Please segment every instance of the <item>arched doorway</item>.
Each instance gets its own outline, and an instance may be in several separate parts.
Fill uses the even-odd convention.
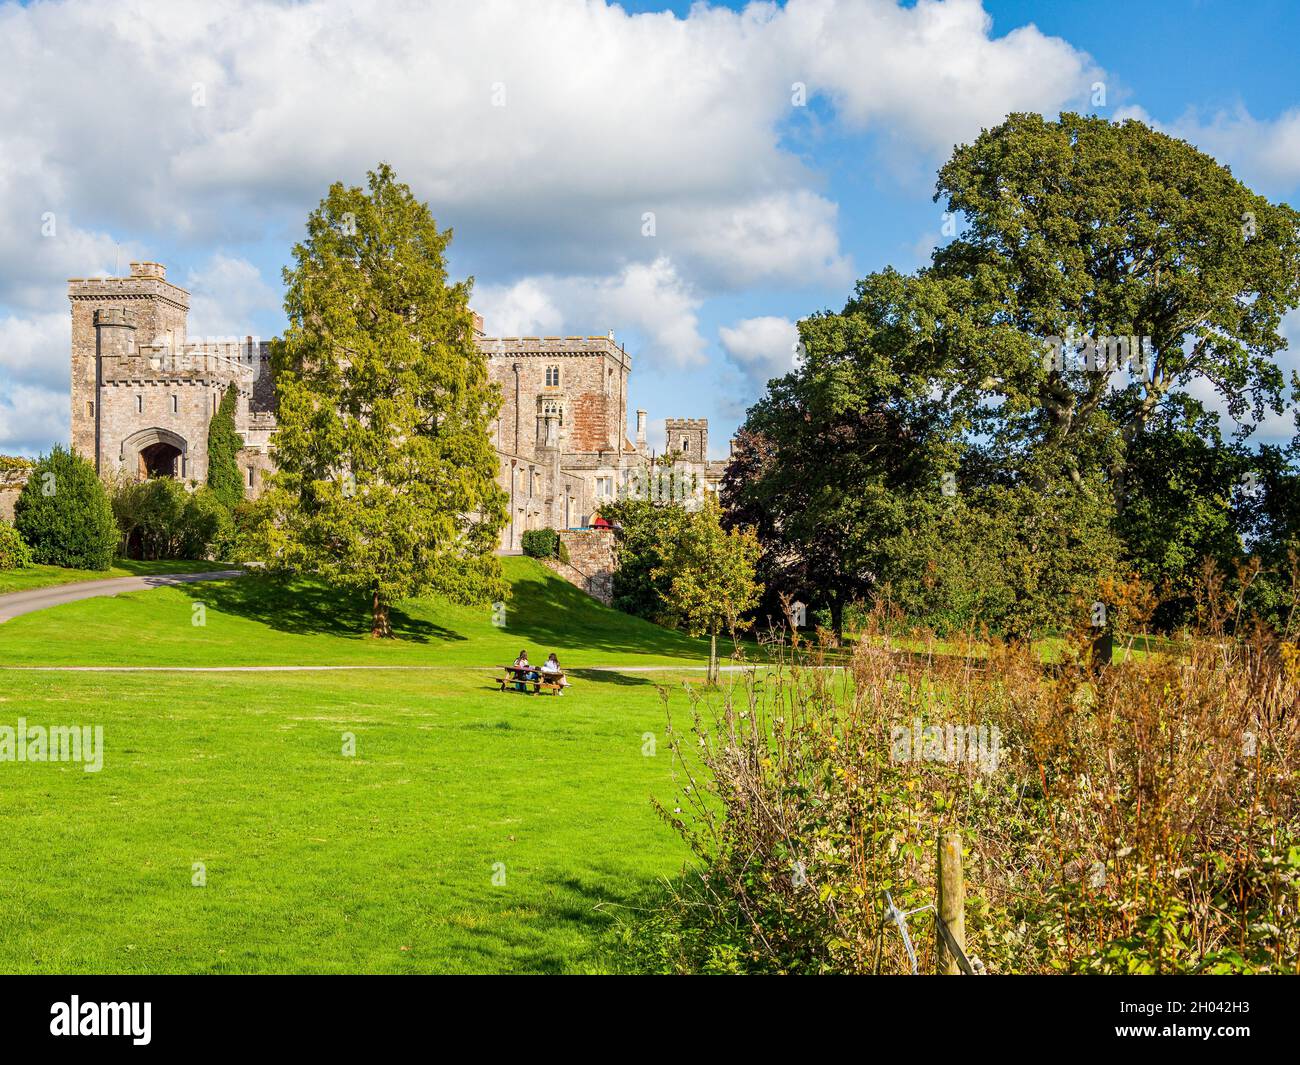
[[[182,451],[171,443],[159,442],[140,449],[138,457],[138,475],[142,479],[153,477],[169,477],[174,478],[179,476]]]
[[[120,460],[125,470],[133,469],[139,478],[166,477],[182,479],[188,476],[188,445],[184,438],[169,430],[155,427],[136,432],[122,442],[120,453]]]

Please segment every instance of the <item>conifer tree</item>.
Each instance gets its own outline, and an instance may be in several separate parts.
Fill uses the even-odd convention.
[[[242,444],[235,427],[235,414],[238,397],[238,387],[233,382],[227,387],[220,404],[210,422],[208,440],[208,466],[207,483],[215,495],[228,509],[233,510],[244,498],[243,480],[238,467],[237,456]]]
[[[368,190],[336,183],[307,221],[307,238],[294,247],[295,266],[285,271],[288,331],[271,349],[278,399],[277,470],[268,493],[270,565],[310,571],[344,587],[364,589],[370,599],[373,636],[391,636],[390,605],[402,597],[435,593],[463,603],[496,601],[507,594],[494,551],[506,519],[506,497],[497,484],[498,461],[487,432],[500,404],[499,390],[490,382],[486,358],[475,346],[468,298],[472,281],[448,283],[445,255],[452,231],[439,229],[427,208],[385,163],[368,175]]]

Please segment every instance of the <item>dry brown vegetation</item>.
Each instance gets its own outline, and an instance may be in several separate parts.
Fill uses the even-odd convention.
[[[898,654],[880,621],[837,666],[824,646],[778,648],[774,664],[753,667],[720,689],[698,690],[690,726],[672,736],[680,770],[680,798],[661,813],[690,840],[700,861],[631,937],[641,966],[661,971],[906,972],[910,968],[897,928],[881,918],[884,891],[905,911],[933,902],[936,834],[953,826],[963,833],[968,884],[967,947],[993,973],[1299,971],[1300,962],[1300,654],[1294,644],[1261,627],[1227,638],[1228,615],[1212,581],[1203,590],[1203,630],[1170,650],[1095,669],[1084,632],[1066,639],[1062,659],[1046,666],[1029,648],[980,638],[947,655]],[[997,728],[997,768],[973,762],[899,757],[914,725]],[[933,948],[933,917],[921,912],[910,921],[923,972]],[[946,731],[927,750],[933,756],[949,740]]]

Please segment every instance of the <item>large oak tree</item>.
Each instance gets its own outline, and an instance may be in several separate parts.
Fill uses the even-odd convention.
[[[916,278],[917,300],[941,308],[936,334],[953,397],[1007,444],[1053,449],[1077,479],[1087,464],[1105,464],[1123,507],[1127,450],[1161,403],[1198,383],[1217,390],[1234,416],[1246,424],[1284,406],[1286,381],[1274,358],[1286,343],[1279,326],[1285,313],[1300,303],[1300,213],[1255,194],[1213,157],[1141,123],[1065,114],[1055,121],[1018,113],[956,151],[939,173],[936,195],[965,227]],[[1149,338],[1150,361],[1142,373],[1113,372],[1104,360],[1043,358],[1050,337],[1100,342],[1113,337]]]

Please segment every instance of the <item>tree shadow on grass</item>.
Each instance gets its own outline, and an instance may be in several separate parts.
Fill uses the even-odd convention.
[[[601,669],[579,669],[566,669],[566,674],[576,679],[607,684],[625,686],[635,686],[654,685],[654,681],[648,677]]]
[[[554,975],[574,972],[575,968],[623,968],[613,937],[620,924],[634,917],[642,900],[650,897],[655,883],[647,878],[628,879],[626,870],[607,869],[593,874],[593,878],[563,877],[546,879],[542,895],[547,901],[538,907],[537,920],[507,925],[498,924],[473,930],[473,937],[481,943],[481,955],[502,969],[515,972]],[[557,948],[537,947],[535,930],[565,927],[578,933],[588,947],[578,958],[563,953]],[[627,890],[611,890],[607,885],[627,885]]]
[[[350,639],[369,638],[371,610],[368,597],[361,593],[299,578],[270,574],[250,574],[237,579],[178,585],[184,592],[214,610],[260,623],[278,631],[309,635],[325,635]],[[467,637],[423,618],[418,618],[395,606],[390,609],[390,624],[394,638],[416,642],[463,640]]]
[[[707,644],[676,631],[607,607],[548,571],[516,578],[513,582],[513,595],[507,604],[507,625],[503,631],[526,643],[558,649],[563,664],[565,648],[616,654],[655,655],[679,658],[707,658]]]

